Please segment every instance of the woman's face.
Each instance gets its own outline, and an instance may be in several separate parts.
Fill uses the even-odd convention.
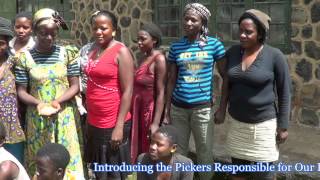
[[[0,57],[2,57],[6,54],[8,47],[7,37],[5,36],[0,35]]]
[[[55,42],[58,32],[58,26],[54,23],[46,23],[48,24],[39,25],[36,30],[36,32],[38,47],[40,47],[42,49],[51,49],[53,46]]]
[[[149,153],[151,157],[151,159],[155,161],[164,159],[165,158],[170,156],[171,154],[171,150],[175,150],[175,146],[171,144],[170,143],[168,138],[161,133],[157,132],[151,136],[151,140],[149,149]]]
[[[255,47],[255,46],[260,44],[258,38],[259,40],[258,35],[257,28],[253,21],[254,20],[249,19],[245,19],[241,21],[239,27],[239,37],[241,46],[246,49],[246,48],[250,48]]]
[[[95,18],[92,25],[93,26],[92,29],[93,35],[95,39],[95,41],[98,45],[103,46],[107,45],[113,38],[112,34],[114,31],[113,24],[112,26],[112,21],[109,17],[102,15],[100,15],[96,17]]]
[[[15,34],[18,40],[24,42],[28,41],[32,33],[32,22],[31,20],[26,18],[27,17],[20,17],[15,20],[15,23],[14,28]]]
[[[151,50],[154,46],[154,45],[156,42],[149,33],[143,30],[140,30],[138,33],[138,46],[141,52],[147,52]]]
[[[183,25],[186,36],[194,36],[200,33],[201,32],[201,28],[203,24],[202,25],[202,20],[200,16],[196,14],[193,10],[188,10],[185,14],[184,16]]]

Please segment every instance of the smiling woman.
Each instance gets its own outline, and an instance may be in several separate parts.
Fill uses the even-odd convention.
[[[129,137],[131,128],[131,115],[129,112],[131,102],[133,85],[133,58],[128,48],[122,43],[114,39],[117,28],[117,19],[115,15],[108,11],[97,11],[91,16],[92,33],[94,38],[94,42],[84,46],[81,52],[82,57],[80,57],[81,69],[87,77],[86,94],[86,102],[88,114],[87,119],[88,126],[87,130],[86,159],[88,163],[111,164],[119,164],[123,162],[130,164],[130,159],[129,155],[130,149],[130,141]],[[97,179],[101,179],[112,178],[119,179],[120,177],[125,178],[126,174],[118,172],[96,172]]]

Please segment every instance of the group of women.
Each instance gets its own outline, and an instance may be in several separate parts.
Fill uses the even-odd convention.
[[[284,55],[277,49],[265,44],[270,25],[271,18],[261,11],[253,9],[245,11],[238,21],[240,45],[231,46],[226,53],[224,46],[218,39],[208,36],[208,22],[211,12],[200,3],[191,3],[186,5],[182,19],[185,36],[178,41],[171,44],[167,60],[162,51],[157,49],[161,43],[161,32],[157,26],[151,23],[142,25],[137,35],[138,46],[142,54],[135,69],[132,53],[125,45],[115,39],[117,28],[117,17],[109,11],[96,11],[90,19],[94,41],[82,47],[80,51],[73,46],[62,46],[55,44],[59,29],[68,29],[63,19],[56,11],[47,8],[38,10],[32,18],[24,13],[17,15],[14,22],[15,38],[6,19],[0,19],[0,35],[0,94],[0,118],[7,130],[6,146],[22,162],[23,143],[26,147],[24,161],[29,173],[33,175],[36,171],[33,159],[39,148],[52,141],[64,145],[70,153],[70,162],[67,169],[84,176],[84,162],[104,164],[135,163],[138,155],[145,152],[162,152],[161,142],[153,149],[155,143],[149,144],[151,135],[157,132],[160,125],[169,123],[177,129],[177,151],[183,155],[187,155],[191,131],[195,139],[197,155],[197,164],[213,164],[213,123],[219,124],[224,122],[227,107],[232,118],[226,144],[234,164],[250,164],[258,162],[273,163],[279,157],[278,144],[286,140],[290,107],[290,80],[288,68]],[[213,78],[215,62],[223,80],[221,102],[218,109],[214,110]],[[87,127],[82,128],[78,108],[74,97],[79,95],[80,88],[85,101]],[[127,174],[118,172],[100,172],[95,174],[97,179],[124,179]],[[26,106],[26,113],[19,119],[19,112],[17,98]],[[200,179],[207,180],[213,177],[213,172],[199,173]],[[232,176],[233,179],[244,179],[253,174],[240,173]],[[271,172],[258,174],[259,178],[271,179],[275,176]],[[22,128],[21,119],[25,120],[25,132]],[[30,37],[33,31],[35,35],[35,41]],[[82,132],[85,138],[84,144]]]

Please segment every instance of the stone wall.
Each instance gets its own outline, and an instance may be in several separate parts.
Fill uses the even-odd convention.
[[[319,127],[320,111],[320,0],[292,0],[292,31],[291,36],[293,53],[288,56],[288,61],[290,65],[290,68],[293,81],[293,101],[292,120],[300,124],[317,127]]]
[[[292,29],[291,33],[292,41],[292,53],[287,55],[293,82],[292,112],[292,116],[291,120],[296,123],[310,126],[319,127],[320,111],[320,23],[320,0],[292,0]],[[137,52],[137,47],[135,41],[137,32],[141,24],[152,21],[152,9],[151,0],[71,0],[72,6],[72,11],[75,15],[75,19],[72,23],[71,33],[76,43],[80,46],[85,44],[91,40],[91,34],[90,17],[93,12],[99,9],[109,10],[115,13],[119,18],[119,29],[117,33],[117,39],[120,39],[135,52]],[[216,82],[220,82],[220,78],[216,77]]]
[[[153,21],[152,20],[151,0],[71,0],[72,7],[71,11],[75,14],[75,18],[72,22],[71,34],[75,40],[75,43],[80,46],[90,42],[92,38],[91,33],[91,29],[90,20],[91,14],[98,10],[108,10],[116,14],[118,18],[118,24],[119,30],[117,31],[117,35],[116,39],[120,39],[129,47],[135,52],[137,51],[137,47],[135,41],[138,31],[142,23]]]

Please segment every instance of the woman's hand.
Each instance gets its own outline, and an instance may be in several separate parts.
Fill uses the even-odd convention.
[[[27,92],[27,85],[23,85],[17,84],[17,93],[19,98],[24,104],[33,106],[37,106],[42,103],[40,100],[34,97]],[[38,107],[37,109],[39,110]]]
[[[171,123],[171,121],[170,110],[166,110],[165,108],[165,112],[164,117],[162,123],[162,124],[167,125]]]
[[[131,105],[133,86],[134,69],[133,60],[130,52],[128,48],[124,47],[122,47],[119,52],[116,63],[118,64],[119,78],[120,83],[121,95],[119,111],[118,116],[116,120],[116,125],[114,129],[113,130],[111,140],[111,145],[113,149],[117,149],[122,142],[123,140],[123,134],[125,121]]]
[[[46,105],[47,104],[42,102],[40,103],[36,106],[37,108],[38,113],[41,115],[42,114],[42,110]]]
[[[225,112],[219,109],[214,113],[214,120],[215,124],[220,124],[224,123],[225,117]]]
[[[40,102],[37,106],[37,110],[39,114],[39,115],[46,116],[50,116],[59,112],[61,108],[60,103],[56,101],[52,101],[51,104]]]
[[[111,146],[114,150],[118,149],[119,145],[121,145],[123,138],[123,127],[117,126],[116,125],[112,132],[111,142]]]
[[[60,103],[56,100],[55,100],[51,102],[51,106],[55,108],[56,110],[57,108],[57,113],[61,108],[61,107]]]
[[[277,134],[276,138],[277,144],[281,144],[285,142],[288,137],[288,133],[287,129],[283,129],[279,128],[277,130]]]
[[[152,123],[150,126],[150,130],[151,134],[150,135],[154,134],[157,130],[159,128],[159,124],[157,123]]]
[[[60,110],[55,108],[50,104],[49,104],[41,102],[41,104],[40,102],[37,106],[37,110],[39,114],[39,115],[44,116],[50,116],[58,112]]]

